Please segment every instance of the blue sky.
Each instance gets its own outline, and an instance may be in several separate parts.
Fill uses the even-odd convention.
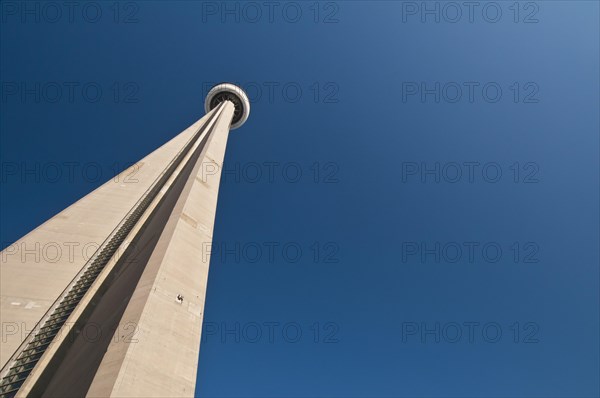
[[[230,136],[220,193],[198,374],[197,396],[226,397],[268,396],[287,397],[590,397],[599,395],[599,36],[599,3],[594,1],[480,2],[470,8],[459,2],[279,2],[269,7],[262,2],[79,2],[72,11],[62,4],[2,2],[1,38],[1,240],[3,248],[168,140],[203,115],[203,97],[214,82],[233,81],[245,87],[253,102],[250,120]]]

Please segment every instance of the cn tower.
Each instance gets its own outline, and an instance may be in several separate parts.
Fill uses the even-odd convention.
[[[220,178],[229,131],[241,127],[250,115],[250,103],[244,91],[235,85],[223,83],[211,89],[205,100],[206,115],[178,135],[134,165],[44,223],[2,251],[0,267],[1,315],[3,328],[0,355],[0,397],[171,397],[193,397],[195,388],[210,255],[202,252],[212,241]],[[64,249],[59,257],[42,255],[38,251],[56,247]]]

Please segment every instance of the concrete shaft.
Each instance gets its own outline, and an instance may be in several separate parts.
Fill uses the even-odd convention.
[[[162,147],[2,251],[0,267],[0,310],[2,325],[0,356],[3,377],[15,366],[24,363],[25,351],[47,329],[43,328],[69,298],[77,296],[76,305],[56,335],[51,340],[16,392],[16,396],[81,396],[100,397],[167,396],[190,397],[194,395],[212,238],[221,171],[234,107],[231,102],[224,102]],[[100,271],[89,287],[76,296],[73,291],[98,263]],[[51,247],[63,249],[60,256],[46,254]]]

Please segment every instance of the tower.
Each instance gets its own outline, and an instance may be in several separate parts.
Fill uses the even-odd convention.
[[[229,132],[243,125],[249,116],[250,104],[247,95],[237,86],[225,83],[210,89],[205,101],[206,115],[181,133],[134,165],[38,227],[1,252],[0,273],[0,315],[2,327],[2,339],[0,347],[0,397],[50,396],[61,397],[194,396],[201,331],[213,229],[221,171]]]

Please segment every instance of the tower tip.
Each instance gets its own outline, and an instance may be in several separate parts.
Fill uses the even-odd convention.
[[[250,113],[250,102],[244,90],[240,87],[230,83],[220,83],[213,87],[208,93],[205,100],[205,112],[207,113],[224,101],[230,101],[234,104],[235,110],[230,129],[232,130],[241,127],[246,121]]]

